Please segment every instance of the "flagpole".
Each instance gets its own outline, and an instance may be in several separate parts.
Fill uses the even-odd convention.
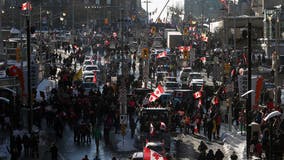
[[[31,70],[30,72],[31,64],[30,56],[31,52],[30,37],[30,5],[31,5],[29,1],[27,1],[28,5],[26,12],[26,22],[27,42],[27,83],[28,101],[29,112],[28,119],[29,120],[28,129],[30,134],[32,132],[33,118],[33,108],[31,100],[31,78],[30,80],[31,74]]]

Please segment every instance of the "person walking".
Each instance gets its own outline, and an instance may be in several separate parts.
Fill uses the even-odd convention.
[[[219,149],[218,149],[215,154],[215,160],[223,160],[224,156],[223,152]]]
[[[136,124],[133,118],[131,118],[130,121],[131,137],[133,139],[135,133],[136,125]]]
[[[231,156],[230,155],[231,160],[237,160],[238,158],[238,156],[237,156],[235,151],[234,150]]]
[[[83,159],[81,160],[89,160],[88,155],[85,155]]]
[[[55,144],[54,142],[50,148],[51,156],[51,160],[57,160],[58,154],[58,149],[56,145]]]
[[[214,160],[214,156],[215,156],[213,151],[214,150],[210,149],[207,154],[206,156],[206,160]]]
[[[101,137],[101,131],[99,126],[95,126],[94,129],[93,133],[95,140],[96,146],[96,150],[98,154],[99,151],[99,144]]]
[[[207,136],[209,141],[213,140],[212,139],[213,124],[213,122],[212,118],[208,118],[207,121],[206,125],[207,129]]]

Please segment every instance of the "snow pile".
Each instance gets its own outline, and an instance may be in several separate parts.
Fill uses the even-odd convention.
[[[222,134],[221,138],[224,143],[224,144],[223,148],[225,153],[223,154],[231,155],[233,151],[235,151],[238,157],[238,159],[245,159],[246,155],[246,137],[237,132],[226,132]]]

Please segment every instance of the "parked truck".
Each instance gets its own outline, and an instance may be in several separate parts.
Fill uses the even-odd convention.
[[[181,33],[178,31],[169,31],[167,34],[167,48],[175,48],[175,47],[183,45],[183,37],[182,33]]]

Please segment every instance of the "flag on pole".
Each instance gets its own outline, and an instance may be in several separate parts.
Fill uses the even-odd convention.
[[[144,147],[143,152],[143,158],[144,156],[143,160],[166,160],[168,159],[162,156],[162,155],[157,152],[146,147]]]
[[[29,2],[24,2],[26,3],[22,3],[21,10],[23,11],[27,11],[27,10],[31,11],[32,9],[31,3]]]
[[[217,96],[214,96],[211,101],[212,104],[215,105],[219,104],[219,100]]]
[[[158,97],[160,97],[164,92],[165,94],[164,88],[159,84],[157,88],[155,89],[154,94]]]
[[[196,100],[197,99],[201,97],[202,96],[202,92],[200,91],[198,91],[194,93],[193,96]]]
[[[160,53],[157,55],[157,58],[160,58],[168,56],[167,55],[167,51],[164,51]]]
[[[82,79],[83,72],[81,67],[78,72],[73,76],[73,81],[77,81]]]
[[[159,98],[152,92],[149,98],[149,102],[153,102],[157,100]]]
[[[228,8],[227,0],[219,0],[222,5],[223,5],[225,9],[229,9]]]

